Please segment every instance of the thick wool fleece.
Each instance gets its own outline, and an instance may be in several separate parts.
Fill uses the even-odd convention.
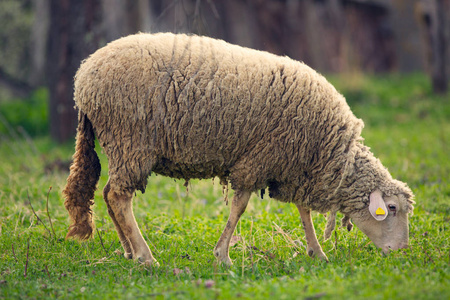
[[[389,182],[393,180],[381,164],[369,162],[368,171],[375,175],[361,177],[357,171],[366,154],[359,137],[364,123],[355,117],[344,99],[326,79],[303,63],[287,58],[229,44],[223,41],[202,37],[165,33],[132,35],[115,41],[100,49],[83,62],[76,75],[75,86],[75,100],[78,107],[91,121],[101,145],[109,159],[110,185],[122,190],[145,189],[148,175],[153,172],[182,179],[219,177],[223,182],[230,181],[233,189],[253,191],[269,187],[270,196],[282,201],[299,203],[303,206],[323,212],[347,208],[353,205],[358,208],[367,205],[369,195],[379,182]]]

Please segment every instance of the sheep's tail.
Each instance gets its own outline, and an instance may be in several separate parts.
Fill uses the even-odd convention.
[[[73,238],[82,240],[86,240],[92,236],[94,228],[93,216],[90,206],[94,204],[94,195],[100,175],[101,166],[95,148],[95,136],[92,124],[85,114],[80,111],[79,116],[76,140],[75,154],[73,156],[73,162],[70,168],[70,174],[63,192],[65,200],[64,204],[69,214],[71,222],[66,238]]]

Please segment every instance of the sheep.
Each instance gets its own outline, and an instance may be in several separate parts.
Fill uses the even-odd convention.
[[[326,227],[324,233],[324,239],[325,241],[329,239],[331,237],[331,233],[335,230],[336,223],[336,219],[337,211],[331,211],[327,216],[327,222]],[[347,228],[348,231],[351,231],[353,229],[353,225],[350,220],[349,216],[344,216],[341,220],[341,228],[343,227]]]
[[[92,236],[94,226],[91,208],[101,169],[95,149],[95,135],[108,159],[109,179],[103,190],[103,196],[124,250],[124,256],[148,264],[157,264],[137,225],[132,209],[132,195],[137,190],[144,192],[150,172],[178,179],[207,178],[218,177],[224,185],[230,184],[234,192],[228,221],[214,249],[214,254],[220,263],[230,266],[229,243],[239,218],[243,214],[252,193],[268,189],[270,198],[295,204],[300,214],[306,238],[308,255],[329,261],[317,240],[310,212],[331,213],[329,223],[334,222],[337,210],[344,214],[343,224],[350,226],[350,218],[383,252],[408,246],[408,214],[413,211],[413,194],[405,183],[395,180],[364,144],[360,136],[364,123],[354,116],[344,98],[325,78],[303,63],[291,59],[230,44],[220,40],[200,36],[168,33],[148,34],[141,33],[119,39],[98,50],[82,63],[75,77],[74,98],[79,114],[75,152],[63,196],[71,221],[67,237],[83,240]]]

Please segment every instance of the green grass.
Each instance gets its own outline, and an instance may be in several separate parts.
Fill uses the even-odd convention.
[[[216,264],[212,251],[228,217],[229,206],[223,204],[222,189],[217,180],[192,181],[187,192],[182,182],[159,176],[151,176],[146,194],[137,193],[134,209],[137,220],[150,247],[161,266],[157,268],[145,267],[120,256],[121,247],[100,193],[107,180],[107,159],[101,154],[102,173],[95,199],[96,225],[98,229],[93,239],[83,243],[64,240],[68,221],[61,194],[68,173],[50,162],[70,159],[74,144],[56,145],[40,130],[30,131],[32,138],[18,130],[18,126],[25,128],[47,128],[41,117],[45,114],[45,97],[37,96],[32,110],[24,104],[0,101],[1,112],[9,127],[0,132],[0,299],[53,298],[82,298],[219,299],[237,298],[248,299],[274,298],[279,299],[450,299],[450,161],[449,157],[450,127],[450,97],[432,96],[425,76],[418,74],[405,76],[368,77],[351,75],[330,78],[346,97],[356,115],[365,121],[366,127],[363,132],[366,142],[396,178],[408,182],[416,195],[416,209],[410,220],[410,248],[384,256],[356,227],[351,233],[339,228],[326,243],[322,237],[326,222],[322,214],[313,216],[319,240],[330,260],[329,264],[307,257],[302,245],[306,244],[298,213],[294,206],[254,196],[234,233],[243,239],[229,250],[234,264],[231,268],[224,268]],[[17,106],[23,109],[22,118],[13,110]],[[38,222],[30,205],[42,221]],[[48,205],[49,220],[46,208],[49,186]]]

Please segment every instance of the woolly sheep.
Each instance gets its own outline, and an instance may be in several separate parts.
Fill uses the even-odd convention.
[[[74,158],[63,194],[71,222],[67,237],[86,239],[92,235],[94,226],[91,208],[100,172],[100,164],[94,148],[95,135],[109,160],[109,180],[103,191],[103,196],[127,257],[149,264],[157,263],[141,234],[132,211],[132,196],[136,189],[144,192],[150,172],[181,179],[220,177],[222,185],[230,183],[235,191],[227,224],[214,250],[214,254],[221,263],[232,264],[228,252],[230,239],[252,193],[267,188],[271,198],[295,204],[299,210],[306,236],[308,254],[328,260],[316,238],[310,211],[330,212],[328,236],[333,229],[337,210],[344,215],[343,224],[350,226],[350,218],[383,252],[408,246],[408,215],[413,209],[413,194],[406,184],[394,179],[362,142],[361,133],[363,122],[355,117],[344,99],[325,78],[301,62],[267,53],[229,44],[220,40],[192,35],[163,33],[159,34],[138,34],[119,39],[98,50],[83,62],[76,75],[74,98],[79,111],[79,121]]]

